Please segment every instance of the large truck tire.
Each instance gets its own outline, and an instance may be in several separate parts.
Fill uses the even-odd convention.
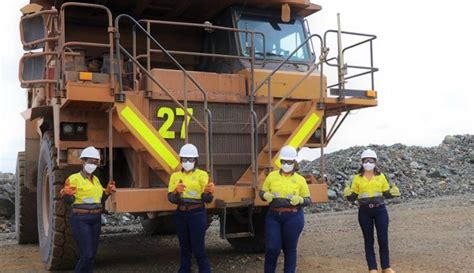
[[[262,212],[257,213],[253,213],[252,220],[255,237],[231,238],[226,239],[232,247],[236,250],[240,252],[247,253],[261,253],[265,251],[265,221],[266,209],[262,209]],[[227,214],[226,221],[226,232],[229,233],[245,232],[249,230],[248,225],[247,209],[239,209]],[[222,217],[220,217],[221,228],[223,224]]]
[[[54,145],[54,137],[49,133],[45,133],[42,138],[38,163],[37,201],[38,229],[40,252],[41,257],[48,270],[55,270],[72,269],[77,261],[79,251],[73,239],[69,223],[70,207],[63,202],[60,197],[59,192],[63,186],[66,178],[73,171],[60,169],[57,167],[56,156],[57,151]]]
[[[31,192],[25,185],[25,152],[19,152],[17,158],[15,185],[15,217],[16,237],[19,244],[23,244],[38,243],[38,237],[36,199],[36,192]]]

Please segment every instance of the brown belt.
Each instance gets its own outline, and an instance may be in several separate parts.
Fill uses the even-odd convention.
[[[178,210],[183,211],[187,211],[203,207],[203,204],[195,204],[191,205],[180,205],[178,206]]]
[[[272,211],[279,212],[298,212],[299,210],[299,208],[297,207],[279,207],[277,208],[273,208],[269,209]]]
[[[100,214],[102,213],[102,209],[95,209],[91,210],[83,209],[73,208],[72,211],[75,214],[83,215],[92,214]]]

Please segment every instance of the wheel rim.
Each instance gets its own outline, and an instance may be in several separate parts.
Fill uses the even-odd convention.
[[[49,232],[49,228],[50,210],[49,211],[50,205],[50,192],[49,194],[50,187],[48,177],[48,167],[45,167],[43,173],[43,177],[42,181],[43,185],[42,189],[42,213],[43,217],[42,218],[44,235],[47,236]]]

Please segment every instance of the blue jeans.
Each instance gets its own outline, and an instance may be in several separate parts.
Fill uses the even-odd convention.
[[[264,270],[265,273],[273,273],[276,271],[277,261],[281,251],[283,248],[284,256],[284,273],[294,273],[296,269],[297,257],[297,243],[304,226],[304,214],[302,210],[295,212],[277,212],[269,210],[267,214],[265,223],[266,233],[266,246]]]
[[[72,213],[70,220],[71,224],[72,234],[79,248],[80,254],[80,258],[76,265],[75,269],[75,273],[93,273],[93,267],[97,251],[101,229],[101,214],[94,214],[80,215]]]
[[[178,273],[191,273],[191,257],[193,253],[196,259],[200,273],[210,273],[211,269],[209,261],[205,252],[205,235],[207,227],[207,215],[204,207],[186,211],[177,210],[175,216],[176,228],[180,246],[180,267]]]
[[[359,208],[358,217],[359,223],[363,233],[365,249],[366,258],[369,270],[377,269],[377,264],[374,249],[374,224],[377,231],[377,238],[379,246],[379,252],[382,269],[390,268],[389,251],[388,231],[389,217],[385,205],[380,205],[382,206],[371,208],[363,207]]]

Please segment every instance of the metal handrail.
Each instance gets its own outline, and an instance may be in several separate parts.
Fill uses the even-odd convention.
[[[205,23],[201,24],[197,23],[190,23],[171,21],[155,20],[143,19],[138,21],[141,23],[146,23],[148,27],[154,24],[161,24],[166,25],[181,26],[203,28],[211,32],[215,30],[220,30],[232,32],[240,32],[253,35],[257,34],[258,35],[262,36],[263,46],[263,57],[262,62],[265,63],[266,58],[266,54],[265,34],[261,32],[255,31],[251,31],[246,29],[242,29],[226,27],[213,25],[210,23]],[[219,54],[209,53],[193,52],[172,50],[168,50],[169,53],[181,55],[200,56],[207,57],[211,57],[233,59],[252,60],[252,57],[241,56],[237,55]],[[164,53],[160,50],[148,48],[147,57],[149,58],[149,53]]]
[[[82,46],[104,48],[108,48],[109,52],[110,70],[109,69],[110,83],[111,89],[115,95],[115,83],[113,59],[114,53],[114,39],[113,35],[114,31],[113,24],[113,19],[111,11],[106,7],[102,5],[85,3],[71,2],[67,2],[62,4],[60,10],[60,30],[61,28],[58,50],[58,63],[59,67],[58,72],[62,74],[62,63],[65,59],[65,49],[71,46]],[[109,34],[108,43],[101,43],[85,42],[73,41],[65,42],[65,9],[68,7],[80,7],[98,9],[105,11],[107,15],[108,19],[108,25],[107,30]],[[55,97],[60,98],[60,92],[64,87],[64,80],[61,74],[57,77],[60,79],[59,86],[56,90]]]
[[[279,71],[282,66],[287,63],[296,52],[316,36],[319,40],[321,45],[320,50],[323,55],[325,51],[323,45],[323,41],[320,35],[316,34],[313,34],[307,38],[280,63],[265,79],[261,81],[259,85],[252,91],[254,96],[261,87],[267,83],[270,84],[271,78],[275,73]],[[319,61],[307,72],[307,74],[290,89],[291,90],[271,108],[271,112],[272,112],[292,94],[307,77],[309,77],[314,70],[325,61],[325,58],[322,59],[320,55]],[[268,113],[257,123],[257,128],[261,126],[266,119],[268,119],[271,113]],[[269,90],[270,92],[270,87]]]
[[[208,106],[208,98],[207,94],[200,85],[188,71],[184,69],[181,65],[149,32],[142,27],[139,22],[132,17],[126,14],[121,14],[115,18],[115,27],[116,31],[115,36],[115,40],[116,48],[118,49],[116,54],[117,62],[120,63],[120,51],[126,54],[129,59],[137,66],[157,85],[185,112],[185,121],[188,115],[204,130],[206,137],[206,151],[207,155],[206,166],[209,173],[212,169],[211,155],[210,153],[212,150],[210,146],[212,142],[209,127],[210,127],[209,123],[213,121],[209,119],[209,117],[212,118],[212,114]],[[187,108],[183,105],[150,73],[149,69],[145,69],[134,56],[127,51],[120,43],[119,24],[122,18],[128,19],[130,21],[134,24],[134,29],[138,28],[140,30],[147,36],[148,40],[150,40],[163,51],[164,54],[182,71],[186,78],[189,78],[202,94],[204,98],[204,110],[207,114],[208,118],[205,118],[205,123],[204,125],[195,117],[189,113]],[[123,85],[121,77],[119,75],[119,92],[123,95]],[[118,74],[121,75],[121,69],[119,65]],[[209,175],[213,176],[212,171]],[[133,53],[136,53],[135,48]]]
[[[368,38],[361,41],[348,46],[341,50],[343,56],[337,57],[333,57],[326,60],[326,65],[334,67],[338,67],[341,65],[339,62],[341,58],[344,59],[344,55],[347,50],[351,49],[366,43],[369,43],[370,51],[370,66],[361,66],[342,64],[346,68],[362,69],[367,71],[352,75],[344,77],[344,81],[350,79],[356,78],[364,75],[371,74],[371,87],[373,91],[375,89],[374,82],[374,73],[378,71],[379,69],[373,66],[373,46],[372,42],[378,37],[376,35],[361,33],[345,31],[331,30],[327,30],[324,34],[324,46],[327,47],[328,34],[333,33],[339,34],[343,34],[355,36],[368,37]],[[338,86],[344,83],[339,80],[337,83],[327,86],[327,88]],[[337,65],[329,62],[333,60],[337,60]]]
[[[159,49],[151,48],[150,41],[150,36],[147,37],[147,50],[146,54],[137,55],[136,38],[136,31],[137,25],[133,25],[133,34],[132,38],[134,58],[139,59],[146,58],[147,69],[151,71],[151,62],[150,57],[152,53],[170,54],[194,56],[211,57],[229,59],[246,60],[250,62],[251,72],[250,81],[253,86],[254,78],[254,63],[255,65],[254,39],[255,35],[260,35],[262,38],[264,49],[264,54],[262,62],[262,66],[265,62],[266,56],[265,36],[264,33],[247,30],[213,25],[207,22],[203,24],[170,21],[152,20],[139,20],[140,23],[146,24],[146,29],[148,33],[151,33],[151,26],[156,24],[180,26],[203,28],[207,31],[211,32],[215,30],[219,30],[240,33],[244,33],[251,36],[250,39],[250,56],[246,56],[222,54],[207,53],[170,50],[165,50],[158,44]],[[211,174],[213,166],[212,155],[212,137],[209,137],[208,142],[208,155],[209,153],[208,161],[210,164]],[[134,85],[137,81],[136,68],[137,64],[134,62],[134,72],[133,70]],[[212,120],[208,118],[208,123],[210,132],[209,135],[212,136]],[[253,151],[252,156],[252,160],[254,160],[255,156]],[[210,115],[210,110],[207,108],[205,109]],[[184,85],[186,85],[186,78],[184,78]],[[252,129],[254,119],[252,117]],[[187,103],[185,95],[185,106]],[[252,144],[253,142],[253,131],[252,134]],[[249,103],[253,103],[252,98]],[[136,90],[136,86],[134,86],[134,90]]]
[[[322,73],[322,67],[326,57],[327,51],[324,47],[322,37],[317,34],[313,34],[309,36],[297,47],[283,60],[279,63],[275,69],[251,91],[252,97],[256,95],[256,93],[264,84],[268,84],[268,88],[267,95],[268,99],[267,104],[267,112],[260,121],[256,120],[255,128],[253,128],[253,139],[258,139],[258,128],[267,120],[267,145],[269,146],[268,157],[269,167],[271,167],[272,155],[272,148],[273,120],[269,117],[272,117],[272,113],[314,72],[320,65],[321,67],[320,72],[321,80],[323,76]],[[291,57],[299,51],[304,46],[315,37],[319,39],[321,54],[317,63],[311,68],[307,72],[277,103],[272,106],[273,101],[271,91],[271,79],[274,74],[281,69],[281,67],[290,61]],[[258,181],[257,165],[258,156],[253,163],[252,171],[253,173],[253,185]],[[254,113],[253,104],[251,104],[251,113]],[[257,147],[252,147],[252,151],[256,151]],[[320,82],[320,87],[322,90],[322,79]],[[251,143],[256,146],[259,143]]]

